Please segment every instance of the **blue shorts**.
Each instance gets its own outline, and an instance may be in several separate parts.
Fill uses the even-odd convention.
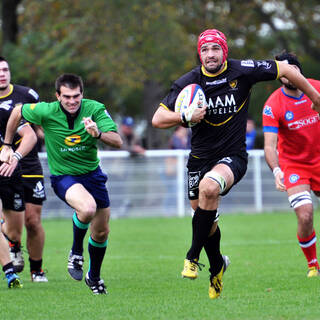
[[[66,200],[65,197],[67,191],[73,184],[79,183],[84,186],[87,191],[92,195],[96,202],[98,208],[109,208],[110,204],[109,196],[105,184],[108,178],[106,174],[103,173],[99,166],[97,169],[93,171],[86,174],[74,176],[72,175],[68,175],[50,176],[51,184],[52,187],[57,196],[69,205]]]

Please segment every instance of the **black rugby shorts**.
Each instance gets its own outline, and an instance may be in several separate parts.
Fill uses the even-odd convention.
[[[199,184],[204,175],[213,168],[216,164],[222,163],[229,166],[233,173],[234,177],[234,182],[233,186],[239,182],[245,174],[247,169],[248,158],[246,156],[238,155],[223,158],[219,159],[198,159],[190,155],[187,166],[188,170],[188,196],[189,200],[194,200],[198,199],[199,195]],[[232,187],[220,195],[226,195],[230,191]]]
[[[15,180],[7,180],[6,183],[1,183],[0,186],[0,197],[2,201],[2,203],[3,209],[17,211],[25,211],[24,194],[21,180],[19,179],[20,180],[13,179]]]

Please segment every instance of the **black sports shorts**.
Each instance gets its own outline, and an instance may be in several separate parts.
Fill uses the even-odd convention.
[[[248,157],[244,154],[221,158],[219,159],[198,159],[190,155],[187,166],[188,172],[188,196],[189,200],[194,200],[198,199],[199,193],[199,184],[204,175],[209,171],[216,165],[222,163],[230,167],[233,173],[234,177],[234,185],[238,183],[242,178],[245,174],[247,169]],[[221,194],[222,196],[227,194],[231,190],[231,186],[230,188]]]
[[[40,177],[26,177],[22,176],[23,185],[24,191],[24,198],[26,203],[30,203],[38,205],[42,205],[43,201],[47,200],[46,199],[46,196],[44,184],[44,179]]]
[[[16,211],[25,211],[24,195],[22,183],[20,179],[15,179],[13,180],[7,180],[6,183],[1,183],[0,186],[0,197],[2,201],[3,210],[4,209]]]

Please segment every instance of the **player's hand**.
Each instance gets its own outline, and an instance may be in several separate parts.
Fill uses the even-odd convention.
[[[0,175],[6,177],[11,177],[11,176],[16,168],[18,164],[18,160],[14,157],[13,156],[11,163],[9,164],[5,162],[1,164],[0,169]]]
[[[96,123],[90,118],[89,117],[85,118],[84,116],[83,121],[84,125],[87,132],[93,137],[98,137],[99,133],[100,133]]]
[[[286,191],[286,188],[284,184],[283,185],[284,173],[281,171],[279,171],[275,176],[275,181],[276,189],[282,192]]]
[[[9,164],[12,162],[13,157],[13,153],[14,153],[11,147],[9,146],[3,145],[2,148],[0,155],[0,161]]]
[[[195,110],[194,110],[191,118],[191,122],[196,123],[197,123],[201,122],[202,118],[203,120],[206,114],[207,105],[204,105],[206,106],[195,108]]]

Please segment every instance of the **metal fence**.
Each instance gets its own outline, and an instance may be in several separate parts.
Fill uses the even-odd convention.
[[[148,150],[143,157],[131,157],[127,151],[103,151],[99,152],[102,170],[108,174],[107,186],[111,202],[112,217],[171,216],[179,216],[190,215],[191,211],[187,197],[186,172],[186,163],[189,151],[181,150]],[[240,212],[249,213],[265,211],[286,210],[290,209],[286,193],[276,192],[273,176],[266,164],[264,158],[263,150],[251,150],[249,154],[248,170],[242,181],[235,186],[229,194],[222,198],[220,205],[220,213],[227,213]],[[53,193],[50,183],[48,167],[45,153],[41,153],[40,157],[44,168],[47,199],[44,205],[43,217],[71,217],[73,211]]]

